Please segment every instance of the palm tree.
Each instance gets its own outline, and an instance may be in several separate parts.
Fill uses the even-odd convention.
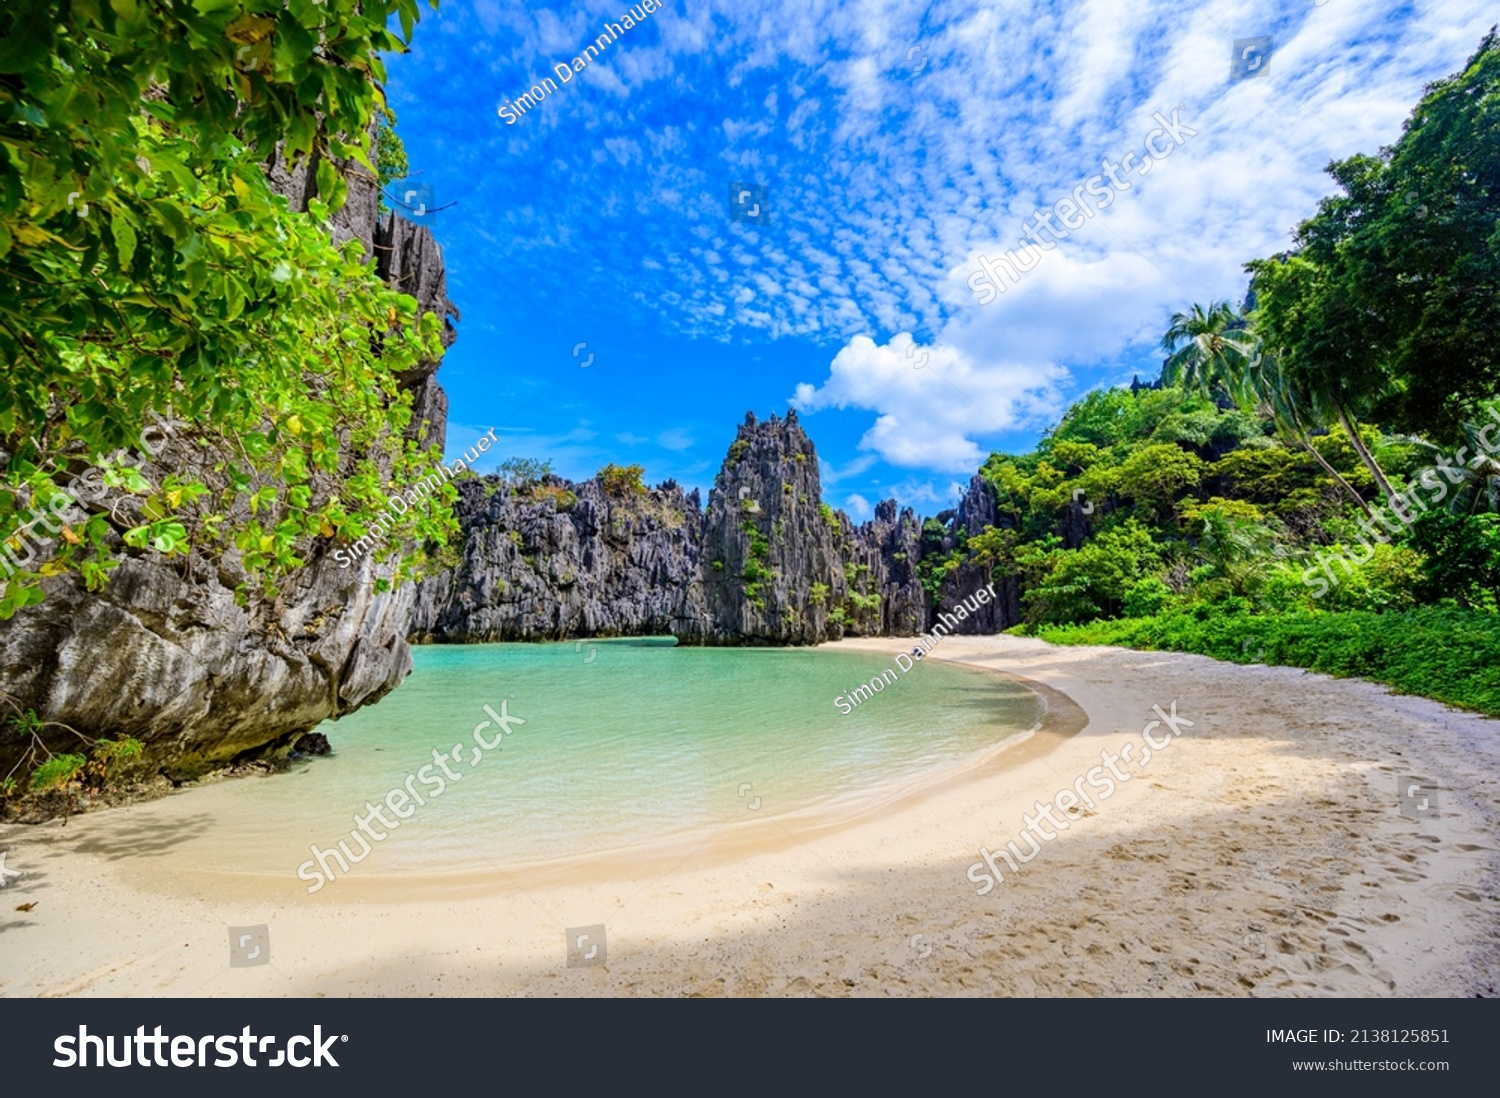
[[[1403,503],[1376,460],[1373,453],[1360,435],[1358,425],[1348,408],[1347,403],[1335,390],[1330,390],[1321,397],[1328,406],[1332,408],[1340,424],[1344,429],[1356,453],[1368,469],[1391,509],[1399,515],[1405,515]]]
[[[1403,504],[1359,431],[1358,416],[1390,392],[1391,383],[1377,362],[1361,350],[1369,318],[1354,304],[1347,291],[1314,261],[1294,252],[1246,264],[1252,275],[1251,289],[1258,301],[1252,315],[1256,327],[1276,352],[1281,373],[1291,378],[1306,407],[1316,410],[1319,420],[1342,425],[1353,449],[1396,514],[1404,514]]]
[[[1218,300],[1207,307],[1194,303],[1189,313],[1176,312],[1162,341],[1162,347],[1170,353],[1163,372],[1168,383],[1209,395],[1217,383],[1233,396],[1240,396],[1255,342],[1254,337],[1227,302]]]
[[[1372,510],[1360,494],[1323,456],[1312,443],[1313,434],[1326,429],[1325,417],[1316,396],[1303,391],[1289,374],[1281,369],[1278,357],[1263,350],[1256,353],[1239,379],[1239,387],[1254,394],[1256,401],[1268,411],[1277,432],[1282,438],[1309,453],[1331,478],[1342,487],[1368,519],[1374,517]]]
[[[1273,555],[1275,540],[1273,532],[1267,526],[1228,515],[1221,508],[1209,507],[1202,512],[1203,525],[1199,538],[1199,553],[1220,577],[1226,581],[1234,594],[1243,595],[1262,577],[1267,557]]]
[[[1480,437],[1480,426],[1465,421],[1461,426],[1461,432],[1466,444],[1466,452],[1472,456],[1458,467],[1464,471],[1464,478],[1448,498],[1447,509],[1454,514],[1471,514],[1488,512],[1500,512],[1500,462],[1488,455]],[[1409,441],[1441,458],[1445,454],[1439,447],[1421,438],[1408,436]]]
[[[1374,517],[1369,504],[1310,442],[1315,433],[1325,429],[1324,405],[1317,394],[1303,391],[1280,365],[1277,356],[1265,350],[1253,330],[1223,300],[1204,307],[1195,303],[1189,313],[1176,313],[1161,345],[1171,353],[1164,372],[1168,382],[1208,395],[1217,384],[1241,404],[1255,403],[1266,409],[1283,438],[1309,453],[1332,479],[1353,499],[1367,517]],[[1364,457],[1357,439],[1354,448]]]

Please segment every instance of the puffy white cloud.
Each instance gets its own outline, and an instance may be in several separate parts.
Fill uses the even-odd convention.
[[[857,494],[851,494],[845,498],[844,509],[855,522],[864,522],[873,516],[873,506],[864,496]]]
[[[1392,143],[1427,82],[1458,70],[1494,20],[1493,0],[1372,0],[1259,6],[1244,0],[1094,0],[1042,7],[1029,0],[842,0],[709,0],[663,8],[532,113],[483,141],[459,132],[438,149],[476,188],[460,212],[545,294],[581,286],[596,300],[628,300],[665,329],[726,343],[804,337],[835,347],[826,377],[810,376],[795,391],[803,411],[845,409],[870,418],[861,446],[898,466],[954,474],[972,471],[995,433],[1038,425],[1080,391],[1158,353],[1151,348],[1174,310],[1244,292],[1243,262],[1287,247],[1290,232],[1332,188],[1327,162]],[[619,18],[619,0],[586,0],[555,11],[480,1],[440,17],[491,52],[483,86],[428,94],[416,118],[437,124],[466,93],[497,103],[591,39],[604,18]],[[1066,197],[1108,159],[1141,152],[1155,112],[1177,112],[1197,132],[1065,241],[996,301],[981,307],[966,283],[977,256],[1016,246],[1021,219]],[[729,221],[725,195],[730,178],[768,184],[771,223],[758,227]],[[1229,82],[1231,40],[1264,33],[1276,39],[1265,77]],[[414,59],[428,74],[448,72],[450,39],[417,34]],[[505,282],[453,265],[454,299],[480,300]],[[496,172],[495,164],[530,163],[530,153],[568,183],[554,188],[535,171]]]
[[[848,204],[866,239],[883,240],[887,256],[921,256],[913,263],[843,263],[866,322],[835,356],[825,382],[797,386],[798,407],[873,410],[877,417],[860,444],[894,465],[953,472],[972,468],[985,456],[978,439],[1057,414],[1062,399],[1090,385],[1089,372],[1131,355],[1150,355],[1172,312],[1198,301],[1242,296],[1245,260],[1287,247],[1291,230],[1333,186],[1322,170],[1329,161],[1393,141],[1426,81],[1457,68],[1479,40],[1486,18],[1481,5],[1453,0],[1430,22],[1393,1],[1327,14],[1315,9],[1281,18],[1254,17],[1235,3],[1210,3],[1184,15],[1179,5],[1096,2],[1065,17],[1043,15],[1021,27],[1010,4],[950,25],[933,53],[948,91],[911,90],[909,128],[921,126],[921,151],[932,170],[917,171],[888,128],[871,142],[894,166]],[[992,258],[1018,246],[1023,219],[1070,196],[1076,186],[1133,151],[1137,158],[1110,207],[1089,218],[996,299],[982,306],[966,282],[982,253]],[[1230,39],[1264,30],[1276,38],[1268,77],[1229,83]],[[929,373],[913,369],[906,335],[881,346],[869,336],[897,318],[933,329]],[[1139,175],[1157,111],[1195,131]],[[868,87],[872,72],[849,61],[843,68],[865,111],[900,99]],[[955,94],[960,125],[933,130],[919,100]],[[1001,94],[1009,82],[1034,72],[1037,54],[1050,56],[1049,71],[1027,95]],[[1001,40],[1019,34],[1005,72],[992,64]],[[882,218],[872,213],[875,197],[893,199]],[[896,195],[885,194],[885,178],[902,184]],[[861,242],[854,233],[842,241],[858,254]],[[1167,21],[1174,24],[1170,40],[1158,34]]]
[[[819,388],[806,383],[798,385],[792,404],[808,414],[826,408],[855,408],[875,410],[881,414],[859,443],[893,465],[958,472],[973,469],[986,455],[971,438],[1015,428],[1027,409],[1056,406],[1055,384],[1062,372],[1054,367],[1015,360],[1008,367],[980,368],[972,356],[954,345],[922,347],[904,332],[882,346],[865,336],[856,337],[833,359],[828,380]]]

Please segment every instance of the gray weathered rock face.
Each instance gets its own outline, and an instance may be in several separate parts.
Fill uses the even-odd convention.
[[[683,623],[675,632],[682,643],[712,645],[812,645],[842,634],[837,613],[844,587],[843,562],[838,550],[842,530],[838,517],[820,512],[821,488],[816,452],[791,410],[784,421],[775,416],[759,424],[752,412],[741,427],[709,495],[698,580],[705,604],[704,617]]]
[[[920,632],[926,602],[915,570],[920,552],[920,527],[909,509],[898,516],[894,500],[879,504],[874,521],[855,526],[844,513],[823,505],[817,454],[793,410],[785,418],[759,422],[751,413],[740,428],[710,495],[699,574],[706,606],[704,617],[687,623],[676,634],[682,643],[713,645],[814,644],[847,636],[878,636]]]
[[[853,529],[845,544],[846,580],[856,592],[879,594],[879,603],[867,609],[850,602],[850,624],[844,629],[847,636],[909,636],[922,632],[926,625],[928,601],[920,585],[917,567],[921,554],[921,524],[909,507],[898,513],[895,500],[886,500],[876,505],[874,520]]]
[[[1023,621],[1018,580],[1013,576],[996,581],[992,579],[990,567],[966,561],[945,577],[939,589],[931,617],[933,623],[939,622],[945,614],[950,632],[969,635],[996,633]],[[993,492],[981,476],[975,475],[953,518],[953,528],[964,527],[972,536],[997,522],[997,507]],[[991,582],[995,583],[995,599],[981,606],[961,620],[956,617],[955,608]]]
[[[344,570],[332,562],[330,545],[319,540],[305,566],[284,582],[276,599],[251,594],[243,606],[236,603],[235,588],[246,580],[233,551],[215,559],[199,551],[173,561],[152,553],[122,550],[122,564],[102,591],[90,594],[72,575],[45,580],[47,600],[0,624],[0,691],[7,697],[2,716],[27,710],[93,737],[135,736],[146,746],[130,771],[186,778],[237,759],[286,750],[321,721],[377,701],[410,674],[411,658],[406,639],[414,588],[376,595],[374,566]],[[440,250],[427,229],[377,214],[375,182],[353,172],[348,203],[334,218],[334,239],[359,238],[377,259],[377,270],[445,320],[445,347],[453,337]],[[169,472],[193,471],[213,488],[225,482],[187,423],[143,465],[153,482]],[[446,404],[432,361],[402,380],[419,405],[410,434],[441,445]],[[269,165],[272,182],[297,211],[307,209],[311,172]],[[14,737],[0,737],[0,776],[18,758]],[[97,512],[118,503],[126,515],[135,504],[112,493],[88,506]]]
[[[746,416],[703,510],[696,492],[686,495],[671,482],[644,494],[609,495],[596,479],[577,484],[550,477],[540,485],[506,487],[497,477],[462,482],[459,509],[465,538],[459,567],[420,584],[411,627],[414,641],[545,640],[577,637],[675,634],[684,645],[805,645],[849,635],[914,634],[922,629],[925,603],[916,572],[921,530],[910,509],[898,514],[893,500],[880,505],[872,522],[856,526],[844,514],[822,506],[817,454],[793,413],[764,422]]]
[[[597,478],[578,484],[552,476],[537,484],[512,487],[493,476],[459,481],[459,512],[464,538],[460,565],[418,585],[410,630],[414,641],[481,642],[669,634],[678,620],[701,614],[691,582],[697,571],[702,510],[697,491],[687,494],[671,481],[645,493],[608,493]]]
[[[448,299],[442,251],[430,231],[390,212],[377,222],[373,246],[378,269],[384,281],[417,299],[423,310],[438,314],[443,320],[442,344],[445,350],[457,339],[453,321],[459,317],[458,308]],[[421,434],[414,436],[440,450],[445,446],[448,400],[436,377],[439,361],[423,364],[400,379],[402,386],[413,391],[412,423]]]
[[[937,604],[932,613],[932,623],[942,622],[950,633],[969,635],[996,633],[1022,622],[1023,618],[1020,601],[1021,588],[1015,576],[993,580],[990,567],[971,563],[961,565],[946,577],[940,589]],[[955,608],[990,583],[994,583],[994,598],[959,620]]]
[[[966,528],[970,535],[975,535],[983,531],[986,527],[995,525],[997,518],[997,504],[994,494],[981,476],[977,474],[971,478],[968,489],[959,504],[954,520],[956,525]]]

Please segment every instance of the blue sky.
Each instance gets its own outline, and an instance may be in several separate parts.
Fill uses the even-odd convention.
[[[417,181],[434,187],[451,295],[464,315],[439,377],[450,395],[450,457],[493,425],[503,442],[498,455],[549,458],[561,474],[581,480],[607,462],[644,464],[648,481],[708,487],[747,409],[762,417],[796,405],[824,463],[824,496],[859,519],[891,495],[927,515],[949,506],[988,452],[1024,450],[1083,391],[1158,373],[1158,341],[1173,310],[1244,293],[1243,262],[1287,247],[1290,231],[1330,189],[1326,163],[1393,142],[1426,83],[1460,69],[1496,16],[1490,2],[1068,0],[1058,4],[672,0],[622,35],[568,83],[509,126],[497,109],[579,53],[632,7],[612,0],[546,7],[505,0],[446,0],[418,26],[410,54],[390,58],[388,91]],[[1017,248],[1022,222],[1134,151],[1130,186],[1054,246],[1007,291],[982,305],[968,282],[979,257]],[[727,187],[736,179],[768,187],[769,223],[731,221]],[[1268,35],[1274,40],[1259,77],[1230,80],[1234,39]],[[1144,156],[1157,111],[1195,130],[1154,162]]]

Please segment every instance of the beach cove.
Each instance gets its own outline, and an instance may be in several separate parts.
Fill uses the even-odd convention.
[[[1072,648],[1004,637],[949,637],[926,670],[946,664],[1033,684],[1052,713],[1076,704],[1077,726],[1019,736],[936,770],[941,780],[897,790],[842,817],[818,807],[759,820],[747,805],[767,787],[725,794],[748,822],[726,830],[707,820],[664,844],[580,863],[355,874],[309,899],[291,870],[230,875],[192,864],[210,827],[272,827],[244,794],[309,780],[297,774],[189,790],[167,799],[34,827],[0,828],[14,878],[3,896],[36,908],[0,916],[0,994],[15,995],[1359,995],[1491,995],[1497,955],[1494,889],[1500,760],[1491,721],[1371,686],[1282,668],[1244,667],[1187,655]],[[1108,802],[1086,811],[1019,874],[982,898],[965,876],[979,846],[1016,830],[1036,799],[1050,796],[1171,702],[1194,725]],[[1441,817],[1416,822],[1397,811],[1396,782],[1401,773],[1420,772],[1445,790]],[[564,964],[564,928],[592,925],[607,929],[608,964],[572,969]],[[226,969],[226,927],[267,926],[270,964]],[[890,639],[825,645],[813,657],[886,656]],[[506,752],[534,728],[529,723],[506,738]],[[246,811],[231,811],[224,792],[242,797]]]

